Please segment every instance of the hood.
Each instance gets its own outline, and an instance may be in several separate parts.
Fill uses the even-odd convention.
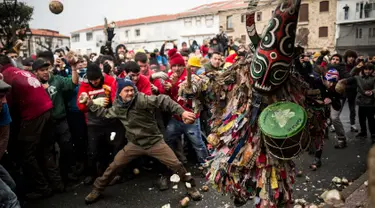
[[[117,46],[115,50],[115,54],[118,55],[118,50],[120,47],[124,47],[126,52],[127,52],[127,49],[125,45],[124,44],[121,44],[117,45]]]
[[[295,46],[296,30],[301,0],[288,0],[279,4],[275,10],[272,18],[264,30],[259,43],[253,43],[256,48],[250,68],[251,72],[251,76],[254,82],[253,86],[257,91],[270,92],[276,89],[283,84],[289,75],[291,66],[295,51]]]

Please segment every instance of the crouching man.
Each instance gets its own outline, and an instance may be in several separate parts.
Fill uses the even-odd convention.
[[[201,200],[202,196],[196,188],[194,180],[190,175],[186,175],[187,171],[182,164],[177,158],[174,153],[164,141],[163,137],[157,126],[157,122],[155,118],[155,109],[161,109],[164,111],[170,112],[181,117],[185,123],[194,123],[195,119],[195,114],[190,112],[185,111],[182,107],[167,96],[163,95],[155,96],[147,96],[142,93],[137,93],[137,89],[131,80],[123,79],[117,79],[117,87],[116,98],[112,108],[106,109],[93,104],[85,94],[79,97],[79,103],[87,103],[89,110],[96,113],[98,117],[113,118],[118,118],[122,123],[126,130],[126,137],[129,142],[123,149],[118,152],[113,161],[106,170],[102,176],[97,178],[94,183],[94,187],[92,191],[85,199],[87,204],[94,203],[98,199],[105,188],[112,180],[116,175],[117,172],[130,162],[140,156],[147,155],[157,159],[178,174],[184,183],[188,193],[194,200]]]

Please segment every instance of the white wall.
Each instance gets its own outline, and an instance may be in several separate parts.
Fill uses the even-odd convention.
[[[70,38],[64,37],[55,37],[43,36],[33,35],[30,41],[31,54],[36,54],[40,51],[43,51],[47,49],[41,46],[40,47],[40,44],[44,46],[48,48],[48,44],[46,42],[46,38],[52,38],[52,40],[51,49],[54,50],[58,48],[62,48],[69,47],[70,49]],[[27,39],[24,43],[24,47],[23,50],[27,55],[28,53],[28,41]],[[41,43],[39,44],[36,43],[36,42]]]
[[[151,52],[156,48],[160,49],[165,40],[175,40],[175,43],[180,47],[182,42],[186,42],[189,43],[189,40],[196,40],[198,44],[202,44],[204,39],[211,38],[219,32],[219,15],[212,15],[212,24],[206,25],[211,22],[205,18],[211,18],[207,16],[200,16],[201,24],[197,23],[197,17],[184,18],[171,21],[130,26],[118,28],[115,29],[116,36],[113,41],[112,47],[115,48],[119,44],[125,44],[129,50],[145,49]],[[87,51],[99,53],[100,51],[100,47],[105,44],[105,40],[103,30],[99,30],[95,31],[88,31],[79,33],[80,35],[80,41],[76,43],[73,37],[74,33],[72,34],[71,43],[71,48],[74,50],[79,51],[83,54],[87,54]],[[93,33],[93,38],[90,42],[86,40],[86,33],[91,32]],[[135,30],[140,29],[140,36],[137,38]],[[187,19],[191,20],[191,24],[185,23]],[[128,37],[126,37],[126,31],[128,31]]]
[[[181,19],[182,23],[180,29],[181,30],[180,35],[180,43],[185,42],[189,44],[189,40],[191,41],[196,40],[200,46],[202,44],[204,39],[210,39],[219,33],[219,25],[220,27],[219,19],[219,15],[207,15],[205,16],[193,17],[185,18]],[[211,25],[211,20],[207,20],[211,18],[213,19],[212,23]],[[198,18],[199,20],[200,18],[200,24],[199,22]],[[191,21],[191,23],[187,22]]]

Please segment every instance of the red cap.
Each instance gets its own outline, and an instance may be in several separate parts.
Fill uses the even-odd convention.
[[[171,67],[175,65],[180,65],[185,66],[185,62],[182,56],[180,56],[182,55],[176,52],[178,51],[174,48],[168,51],[168,55],[170,60],[169,60]]]

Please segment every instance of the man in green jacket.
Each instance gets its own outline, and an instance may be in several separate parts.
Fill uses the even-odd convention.
[[[66,108],[65,103],[67,103],[64,99],[64,94],[73,92],[78,83],[78,73],[76,69],[76,65],[72,66],[72,78],[64,77],[57,75],[53,75],[50,71],[51,65],[50,61],[44,58],[39,58],[33,63],[32,68],[34,73],[45,89],[49,95],[52,101],[53,105],[52,113],[53,127],[50,132],[51,142],[58,142],[60,149],[60,165],[61,175],[64,182],[68,182],[68,178],[72,180],[76,178],[72,172],[73,167],[75,164],[75,159],[73,156],[73,145],[71,140],[71,136],[67,121],[66,115]],[[61,185],[58,191],[64,191],[64,186]]]
[[[126,136],[128,143],[123,149],[118,152],[113,161],[106,170],[103,175],[95,180],[93,191],[85,198],[86,204],[94,203],[98,199],[105,188],[112,180],[116,175],[117,172],[130,162],[140,156],[145,155],[151,156],[157,159],[175,172],[185,184],[189,195],[195,200],[200,200],[202,197],[198,190],[196,189],[194,180],[181,163],[170,148],[164,141],[163,136],[158,128],[154,110],[159,109],[181,116],[185,123],[194,123],[195,118],[195,114],[184,110],[180,105],[173,101],[170,97],[165,95],[153,96],[147,96],[142,93],[137,93],[137,89],[131,80],[125,79],[117,79],[117,89],[115,102],[111,108],[107,109],[94,105],[87,95],[81,95],[79,99],[81,103],[87,103],[89,111],[96,112],[97,116],[109,118],[118,118],[122,123],[126,130]]]

